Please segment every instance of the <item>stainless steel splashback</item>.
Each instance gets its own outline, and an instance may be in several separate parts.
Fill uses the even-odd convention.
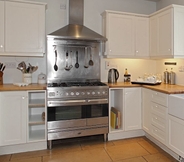
[[[48,37],[47,44],[47,83],[49,83],[55,81],[75,81],[96,80],[100,80],[100,54],[101,44],[95,41],[94,42],[90,41],[83,41],[63,40],[57,40],[49,39]],[[75,68],[76,60],[76,51],[78,51],[78,58],[79,68]],[[93,66],[89,66],[90,54],[90,50],[93,62]],[[68,66],[72,65],[73,66],[69,71],[65,70],[65,68],[68,61]],[[54,69],[55,61],[58,68],[57,72]],[[66,60],[66,52],[68,52],[68,60]],[[87,68],[84,67],[86,63],[87,62],[89,67]],[[57,59],[56,61],[55,53],[55,49],[57,53]],[[85,53],[85,47],[87,47],[87,53]]]

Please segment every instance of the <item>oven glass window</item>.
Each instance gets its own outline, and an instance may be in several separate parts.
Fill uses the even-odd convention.
[[[87,114],[91,114],[90,115],[89,117],[91,118],[98,117],[103,117],[108,116],[108,104],[99,104],[95,105],[91,105],[90,108],[91,109],[87,109],[91,111]]]
[[[58,106],[60,107],[56,107],[48,108],[48,121],[54,121],[65,120],[78,119],[85,118],[85,113],[82,107],[80,106]]]

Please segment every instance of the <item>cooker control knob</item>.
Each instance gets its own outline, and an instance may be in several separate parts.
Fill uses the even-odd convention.
[[[74,94],[74,92],[71,92],[72,97]]]
[[[99,90],[98,92],[97,92],[99,96],[100,94]]]
[[[76,92],[77,97],[79,94],[79,92]]]
[[[85,95],[85,92],[81,92],[82,95]]]
[[[105,94],[105,91],[101,92],[104,94]]]
[[[92,95],[95,95],[95,92],[93,90]]]
[[[70,95],[68,94],[70,93],[66,92],[66,96]]]
[[[87,92],[87,95],[90,95],[90,92]]]

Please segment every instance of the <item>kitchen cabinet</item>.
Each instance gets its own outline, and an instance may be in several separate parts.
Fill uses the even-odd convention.
[[[0,36],[1,34],[0,39],[0,53],[4,51],[4,2],[2,1],[0,1],[0,23],[1,21],[0,26]]]
[[[110,58],[122,57],[129,58],[136,58],[149,57],[149,20],[148,16],[142,15],[138,15],[127,13],[111,11],[104,11],[106,12],[102,13],[103,34],[108,40],[106,43],[106,50],[105,57]]]
[[[141,88],[110,88],[109,91],[109,100],[110,98],[109,105],[109,120],[111,119],[111,115],[110,110],[111,112],[111,107],[114,107],[119,110],[121,115],[120,114],[121,126],[119,129],[113,129],[113,128],[109,126],[110,129],[108,130],[112,133],[113,132],[127,131],[141,129]],[[108,122],[111,123],[111,121]],[[133,101],[135,102],[132,102]]]
[[[151,110],[151,105],[152,91],[148,89],[144,88],[142,88],[142,126],[143,130],[149,134],[151,134],[151,119],[150,121],[151,115],[150,116],[151,112],[150,114]]]
[[[167,138],[168,140],[167,132],[168,126],[167,122],[168,118],[168,95],[163,93],[147,89],[144,88],[142,92],[142,100],[143,106],[142,104],[143,123],[143,130],[144,130],[149,134],[159,141],[167,146]]]
[[[169,115],[168,120],[168,137],[169,135],[168,139],[168,142],[169,148],[175,152],[182,157],[184,157],[184,139],[183,141],[184,133],[184,120],[183,120],[171,115]]]
[[[120,128],[118,129],[116,129],[112,128],[109,124],[109,132],[112,133],[110,132],[124,131],[124,120],[123,115],[124,117],[123,106],[123,102],[124,104],[123,97],[123,88],[117,88],[119,89],[114,88],[110,88],[109,91],[109,123],[111,123],[111,107],[113,107],[117,109],[120,113],[120,118],[121,122],[120,123]]]
[[[182,6],[176,5],[172,5],[170,6],[165,8],[159,11],[158,11],[150,16],[150,56],[153,58],[171,58],[184,57],[183,53],[184,51],[183,43],[184,41],[184,32],[182,28],[180,27],[184,25],[184,18],[183,20],[184,14],[184,7]]]
[[[45,52],[45,36],[46,38],[45,31],[45,9],[46,5],[41,3],[34,3],[19,1],[1,1],[0,4],[1,11],[2,15],[0,16],[1,24],[0,29],[3,34],[4,32],[4,36],[2,33],[0,40],[1,49],[0,51],[0,55],[7,56],[42,56]]]
[[[124,104],[125,112],[124,110],[125,118],[125,131],[140,129],[142,128],[141,125],[142,122],[141,117],[141,88],[125,88],[124,91]]]
[[[28,127],[27,133],[28,131],[28,136],[27,141],[29,142],[42,141],[46,141],[46,119],[47,115],[46,106],[46,93],[47,92],[39,90],[41,91],[36,90],[38,91],[28,91]]]
[[[0,138],[0,146],[2,146],[18,144],[26,143],[26,122],[27,118],[26,117],[27,111],[26,106],[27,108],[27,93],[24,91],[14,91],[12,92],[0,92]]]

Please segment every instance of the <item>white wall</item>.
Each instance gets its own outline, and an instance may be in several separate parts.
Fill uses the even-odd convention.
[[[120,11],[137,13],[144,14],[148,14],[153,13],[156,9],[156,3],[154,2],[142,0],[84,0],[84,24],[88,27],[97,32],[101,34],[102,29],[101,28],[101,13],[105,10],[113,10]],[[60,5],[68,4],[68,0],[31,0],[34,1],[43,2],[48,4],[46,14],[46,34],[48,34],[66,25],[67,25],[67,14],[68,10],[60,9]],[[38,65],[39,69],[33,75],[33,82],[37,82],[37,77],[40,72],[46,73],[46,56],[42,58],[17,57],[0,57],[0,62],[16,62],[17,66],[21,61],[25,61],[27,64],[30,63],[33,65]],[[142,71],[137,70],[137,67],[134,63],[133,65],[131,60],[127,61],[122,59],[117,61],[118,67],[121,73],[123,73],[125,64],[129,63],[128,69],[129,67],[130,71],[136,77],[136,73],[141,74],[146,72],[143,67],[143,65],[147,66],[147,62],[143,60],[140,67],[140,61],[137,60],[136,62]],[[16,69],[10,69],[6,68],[4,72],[4,83],[22,82],[22,75],[20,71]],[[102,66],[101,70],[102,76],[102,80],[106,80],[107,69],[106,71],[103,67],[104,61],[102,58]],[[148,61],[154,64],[154,61]],[[117,60],[111,60],[114,62]]]
[[[104,82],[107,82],[108,80],[108,69],[105,68],[105,63],[106,61],[110,62],[110,64],[114,66],[115,69],[116,67],[119,72],[120,76],[118,80],[118,82],[123,82],[124,80],[124,74],[126,67],[127,69],[129,74],[131,74],[131,79],[132,81],[137,79],[139,77],[143,77],[144,74],[157,74],[156,65],[156,61],[147,59],[103,59],[101,62],[101,74],[102,78],[100,79]]]
[[[182,67],[184,67],[184,59],[165,59],[161,60],[158,60],[156,61],[157,73],[161,73],[163,77],[163,74],[166,69],[170,72],[172,67],[174,69],[171,71],[175,72],[175,77],[176,81],[175,79],[176,84],[180,85],[184,85],[184,72],[180,72],[179,69]],[[165,65],[165,62],[176,62],[177,65]]]
[[[157,10],[158,10],[172,4],[184,5],[184,0],[159,0],[161,1],[157,2]]]

